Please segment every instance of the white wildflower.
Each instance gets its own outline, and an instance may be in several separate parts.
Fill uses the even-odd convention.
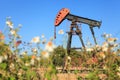
[[[21,62],[21,59],[20,58],[17,58],[16,62],[19,62],[17,63]]]
[[[102,47],[108,47],[109,46],[108,42],[104,42],[102,45]]]
[[[70,56],[66,57],[69,59],[67,60],[71,60],[71,57]]]
[[[113,44],[114,47],[118,47],[118,44],[114,43],[116,44]]]
[[[25,51],[20,54],[25,55],[28,53]]]
[[[40,61],[40,57],[37,57],[36,60]]]
[[[117,40],[117,38],[109,38],[106,40],[110,43],[116,42]]]
[[[4,62],[3,61],[3,56],[0,56],[0,63]]]
[[[104,59],[106,57],[104,53],[105,52],[101,52],[99,53],[100,57],[102,57]]]
[[[112,36],[113,35],[104,33],[103,36],[103,37],[107,39],[108,38]]]
[[[37,54],[37,48],[33,48],[32,51],[34,54]]]
[[[11,28],[13,28],[13,23],[12,22],[8,20],[7,22],[6,20],[6,25]]]
[[[20,76],[22,75],[24,71],[21,69],[19,70],[17,75]]]
[[[33,65],[34,65],[34,61],[35,63],[34,59],[31,59],[31,60],[30,64]]]
[[[8,58],[8,56],[6,55],[4,55],[4,60],[7,60]]]
[[[120,66],[117,70],[120,72]]]
[[[58,31],[58,34],[64,34],[64,31],[62,29]]]
[[[103,52],[107,52],[108,51],[108,47],[103,46],[102,49]]]
[[[53,41],[54,39],[54,37],[52,37],[51,36],[50,41]]]
[[[17,34],[16,33],[16,31],[14,30],[10,30],[10,33],[13,35]]]
[[[87,46],[92,46],[92,44],[89,40],[86,45]]]
[[[46,51],[42,51],[41,53],[44,58],[48,58],[50,54]]]
[[[20,71],[19,70],[17,75],[20,76],[22,75],[22,72]]]
[[[42,44],[45,44],[46,43],[46,39],[43,39],[42,42]]]
[[[26,61],[25,66],[29,66],[31,65],[27,62]]]
[[[43,35],[42,33],[41,38],[45,38],[44,33]]]
[[[90,52],[94,50],[93,48],[86,48],[86,51]]]
[[[23,24],[18,24],[18,28],[19,26],[21,29],[22,25]]]
[[[33,43],[39,43],[40,41],[40,37],[38,36],[36,37],[35,37],[30,41]]]
[[[98,51],[102,50],[101,49],[101,46],[97,45],[95,45],[95,49]]]
[[[118,72],[117,73],[117,74],[120,78],[120,73]]]
[[[13,63],[11,63],[9,67],[12,69],[16,68],[15,67]]]
[[[56,46],[50,41],[46,44],[45,49],[45,50],[49,52],[53,52],[53,51]]]

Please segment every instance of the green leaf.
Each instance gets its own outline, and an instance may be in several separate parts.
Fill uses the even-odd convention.
[[[22,69],[26,71],[29,69],[27,66],[22,66]]]
[[[5,70],[7,66],[7,64],[5,63],[1,63],[0,66],[0,68]]]
[[[10,76],[8,80],[15,80],[15,79],[12,75],[11,78]]]
[[[94,80],[99,80],[99,78],[96,72],[90,72],[86,77],[87,79]]]

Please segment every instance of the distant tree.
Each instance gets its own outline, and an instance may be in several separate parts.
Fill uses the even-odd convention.
[[[65,61],[64,62],[65,59],[66,51],[62,46],[58,46],[54,51],[52,55],[52,61],[55,66],[63,66]]]
[[[71,58],[71,66],[75,66],[73,67],[77,66],[76,67],[81,65],[82,57],[82,55],[83,53],[79,51],[79,52],[75,50],[71,50],[70,56]]]

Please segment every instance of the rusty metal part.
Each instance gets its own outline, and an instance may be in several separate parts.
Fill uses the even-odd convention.
[[[54,25],[57,26],[62,22],[69,13],[70,12],[69,9],[65,8],[64,8],[62,9],[61,9],[57,15],[55,20]]]

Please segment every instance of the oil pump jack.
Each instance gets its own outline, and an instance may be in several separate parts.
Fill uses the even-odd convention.
[[[84,48],[85,50],[85,46],[82,38],[82,34],[81,30],[80,30],[78,25],[76,24],[79,23],[83,23],[89,25],[89,27],[91,31],[95,44],[97,44],[97,43],[94,32],[93,28],[96,27],[100,28],[101,24],[101,22],[99,21],[94,20],[82,17],[71,14],[70,15],[70,10],[66,8],[62,8],[58,13],[57,15],[54,23],[55,29],[56,30],[57,25],[58,27],[62,22],[62,21],[66,19],[70,21],[71,21],[70,32],[69,30],[68,35],[67,50],[67,54],[69,55],[70,54],[71,44],[72,37],[73,33],[77,33],[75,34],[79,36],[83,49]],[[55,32],[54,35],[55,33],[54,37],[56,38],[56,31]],[[74,30],[75,27],[76,30]]]

